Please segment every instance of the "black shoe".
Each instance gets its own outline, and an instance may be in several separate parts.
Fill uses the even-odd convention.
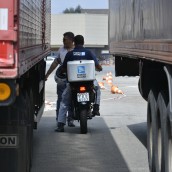
[[[58,127],[53,131],[58,132],[64,132],[64,128],[60,128]]]
[[[59,121],[58,126],[55,130],[57,132],[64,132],[64,123],[60,123]]]
[[[68,126],[71,127],[75,127],[74,123],[72,122],[74,121],[68,121]]]
[[[94,104],[93,111],[92,110],[92,114],[93,118],[95,116],[100,116],[99,107],[99,105],[98,104]]]
[[[96,116],[100,116],[100,112],[98,111],[92,111],[92,117]]]

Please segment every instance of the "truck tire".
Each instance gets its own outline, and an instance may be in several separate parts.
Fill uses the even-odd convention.
[[[150,172],[153,172],[154,164],[153,160],[153,156],[154,152],[153,153],[154,147],[154,145],[155,139],[153,139],[155,128],[156,118],[155,114],[156,114],[157,99],[157,95],[156,91],[152,90],[150,90],[148,97],[147,114],[147,144],[148,156],[148,160]]]
[[[166,172],[171,172],[172,170],[172,142],[170,126],[170,122],[168,114],[169,107],[168,104],[168,94],[167,94],[163,91],[161,91],[158,96],[157,105],[159,106],[157,106],[160,116],[161,121],[162,135],[162,167],[161,171]]]
[[[86,109],[82,109],[80,112],[80,130],[81,134],[86,134],[87,132],[87,110]]]
[[[158,106],[158,103],[156,107],[155,114],[153,116],[153,121],[152,119],[153,123],[153,166],[152,171],[155,172],[161,172],[162,162],[162,129],[161,131],[162,126],[161,125],[160,110]]]

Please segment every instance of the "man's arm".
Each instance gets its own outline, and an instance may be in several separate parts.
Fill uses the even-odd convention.
[[[47,80],[49,76],[54,70],[61,62],[60,54],[61,48],[57,51],[57,56],[52,63],[45,76],[45,80]]]
[[[47,80],[49,76],[60,63],[61,59],[60,61],[60,58],[56,58],[56,60],[55,58],[51,65],[45,76],[45,80]]]

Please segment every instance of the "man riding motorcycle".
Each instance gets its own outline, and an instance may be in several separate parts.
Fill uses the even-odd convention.
[[[96,69],[97,71],[101,71],[102,69],[101,64],[100,66],[96,58],[90,51],[83,47],[84,43],[84,38],[82,35],[78,35],[74,37],[75,49],[67,53],[63,63],[62,68],[63,72],[66,72],[67,68],[67,63],[68,61],[81,60],[94,60]],[[66,122],[66,116],[67,108],[70,106],[71,102],[71,91],[70,86],[68,83],[67,86],[63,93],[62,98],[63,100],[60,105],[58,120],[58,128],[55,130],[58,132],[64,132],[64,126]],[[97,99],[95,105],[94,103],[93,112],[93,116],[97,115],[100,116],[99,110],[100,100],[100,89],[97,89],[98,93],[97,94]],[[99,88],[98,84],[96,84],[97,88]],[[97,82],[95,79],[95,83]]]

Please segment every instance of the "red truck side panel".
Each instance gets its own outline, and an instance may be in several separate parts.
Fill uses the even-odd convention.
[[[19,14],[20,18],[19,23],[19,76],[20,76],[30,68],[40,61],[50,51],[50,27],[51,23],[50,13],[51,1],[49,0],[20,0],[19,9]]]

